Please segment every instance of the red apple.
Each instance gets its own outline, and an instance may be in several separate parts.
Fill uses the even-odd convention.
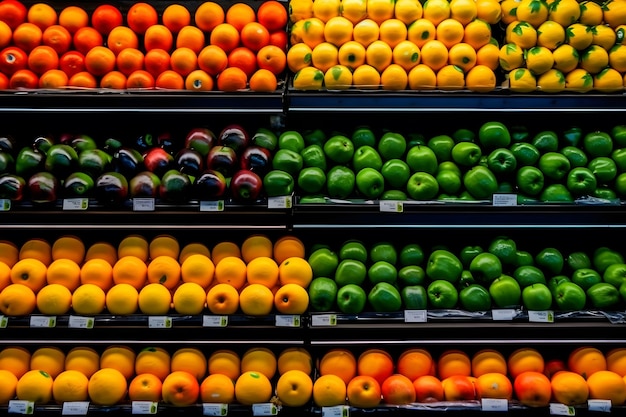
[[[360,408],[373,408],[380,404],[382,400],[382,396],[381,387],[377,380],[370,376],[364,375],[357,375],[350,380],[347,386],[347,393],[348,403],[352,406]]]
[[[517,376],[514,380],[514,392],[515,396],[520,402],[522,404],[529,407],[547,407],[550,403],[552,392],[550,379],[543,373],[535,371],[524,371]]]
[[[476,400],[476,395],[475,386],[470,377],[463,375],[452,375],[442,380],[442,384],[444,392],[444,399],[447,401],[461,401]]]
[[[416,392],[412,381],[407,377],[401,374],[393,374],[385,379],[381,386],[381,390],[384,403],[394,405],[406,405],[415,402],[416,398]]]
[[[416,393],[416,401],[423,403],[438,402],[444,400],[444,393],[441,380],[435,376],[431,375],[423,375],[414,380],[413,383]]]
[[[564,361],[565,360],[555,358],[550,360],[546,361],[544,370],[544,374],[549,378],[550,378],[558,372],[563,370],[567,370],[567,366]]]
[[[195,376],[185,371],[174,371],[167,375],[162,384],[162,397],[164,402],[176,406],[189,406],[195,404],[199,397],[200,389],[200,385]]]

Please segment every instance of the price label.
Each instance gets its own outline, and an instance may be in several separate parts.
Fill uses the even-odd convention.
[[[278,327],[299,327],[301,322],[301,319],[299,315],[276,315],[275,318],[275,325]]]
[[[349,407],[344,405],[340,405],[338,406],[322,407],[322,417],[348,417],[349,415]]]
[[[8,413],[18,414],[31,415],[34,413],[34,402],[30,401],[20,400],[10,400],[8,406]]]
[[[402,213],[403,211],[403,202],[394,200],[381,200],[379,204],[379,208],[380,212],[385,212]]]
[[[63,200],[62,207],[63,210],[72,211],[77,211],[86,210],[88,207],[88,198],[69,198]]]
[[[589,412],[590,411],[603,412],[611,412],[611,408],[612,404],[610,400],[590,399],[589,399],[587,403]]]
[[[336,314],[321,314],[319,315],[313,315],[311,318],[311,325],[314,326],[336,326],[337,324],[337,318]]]
[[[508,399],[483,398],[481,401],[481,411],[495,411],[500,412],[508,410]]]
[[[404,313],[404,319],[407,323],[411,322],[415,323],[416,322],[427,322],[427,310],[405,310]]]
[[[203,321],[202,323],[203,327],[226,327],[228,324],[228,316],[208,315],[204,315],[203,317]]]
[[[131,405],[131,410],[132,414],[140,414],[144,415],[149,414],[156,414],[158,409],[158,403],[150,401],[133,401]]]
[[[275,404],[271,403],[258,403],[252,405],[252,410],[253,416],[274,416],[278,414],[278,409]]]
[[[151,328],[171,328],[172,326],[172,320],[170,317],[166,316],[150,316],[148,319],[148,327]]]
[[[492,205],[497,206],[517,206],[517,195],[515,194],[493,194]]]
[[[575,414],[575,409],[574,407],[559,403],[550,403],[549,407],[549,411],[551,415],[570,416],[574,416]]]
[[[8,317],[1,315],[0,318],[0,328],[6,328],[8,325]]]
[[[133,198],[132,202],[133,210],[134,211],[154,211],[155,209],[155,199],[153,198]]]
[[[200,204],[200,211],[203,212],[219,212],[224,211],[225,203],[224,205],[224,200],[217,200],[213,201],[201,201]]]
[[[71,402],[64,402],[62,406],[62,415],[87,415],[89,408],[89,401],[73,401]]]
[[[228,413],[228,406],[229,405],[225,404],[203,403],[202,405],[203,415],[208,416],[226,416]]]
[[[516,313],[514,309],[496,309],[492,310],[492,319],[495,321],[511,321],[515,317]]]
[[[68,327],[73,328],[78,328],[93,329],[95,322],[94,318],[90,317],[77,316],[71,315],[68,322]]]
[[[529,318],[529,322],[550,323],[554,323],[554,312],[549,310],[545,311],[529,311],[528,314]]]
[[[52,328],[56,326],[56,316],[30,316],[30,328]]]
[[[269,197],[268,200],[268,209],[290,209],[292,206],[292,197],[290,194],[289,196],[285,196]]]

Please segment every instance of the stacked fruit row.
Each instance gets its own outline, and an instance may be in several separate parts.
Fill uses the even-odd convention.
[[[260,128],[252,135],[240,125],[230,124],[215,132],[205,127],[191,128],[182,139],[174,137],[168,132],[158,134],[146,133],[131,140],[108,138],[102,143],[87,135],[66,133],[57,136],[37,136],[25,144],[7,136],[2,139],[0,146],[0,196],[14,201],[29,201],[33,203],[56,203],[58,199],[79,197],[96,199],[101,205],[122,206],[131,198],[156,198],[166,202],[185,203],[192,199],[207,200],[232,199],[243,202],[253,202],[262,196],[264,175],[270,169],[272,154],[278,140],[272,131]]]
[[[193,10],[184,5],[172,4],[159,11],[148,2],[136,2],[125,10],[111,4],[103,4],[91,10],[75,5],[67,6],[59,10],[44,1],[27,6],[19,0],[3,0],[0,7],[0,89],[78,87],[76,88],[148,89],[157,88],[177,90],[202,91],[218,90],[225,91],[249,90],[271,92],[277,89],[277,78],[286,69],[286,26],[288,18],[284,5],[275,1],[264,2],[257,10],[243,2],[233,4],[226,8],[216,2],[206,1]]]
[[[299,347],[286,348],[277,353],[265,347],[252,347],[240,353],[230,349],[215,350],[207,353],[195,347],[183,347],[171,352],[161,347],[147,347],[137,351],[126,345],[111,345],[100,351],[83,345],[65,351],[57,347],[40,347],[31,352],[24,347],[11,346],[0,349],[0,372],[3,382],[0,392],[0,405],[14,399],[31,401],[38,405],[52,403],[88,401],[96,405],[108,406],[126,403],[130,401],[147,401],[177,406],[187,406],[199,403],[250,405],[269,402],[274,395],[286,405],[293,401],[292,383],[302,384],[298,394],[304,395],[307,384],[312,391],[312,360],[308,351]],[[308,392],[299,407],[309,401],[312,392]]]
[[[552,309],[563,311],[579,311],[588,308],[615,310],[626,301],[626,267],[623,254],[606,247],[598,247],[591,253],[579,250],[564,254],[558,248],[548,247],[532,253],[518,246],[515,240],[503,236],[491,240],[487,246],[469,244],[457,250],[442,245],[425,252],[418,243],[409,243],[399,249],[389,242],[379,242],[368,247],[360,240],[347,240],[337,250],[329,246],[318,248],[308,256],[315,277],[308,288],[311,311],[338,311],[349,314],[357,314],[364,311],[391,312],[406,309],[460,309],[473,312],[501,308],[523,307],[528,310],[541,311]]]
[[[207,310],[215,314],[233,314],[240,311],[244,314],[255,316],[267,315],[274,310],[284,314],[302,314],[308,309],[309,299],[306,289],[312,278],[311,267],[304,258],[305,254],[303,243],[293,236],[284,236],[274,242],[264,235],[252,235],[239,244],[228,241],[218,243],[210,250],[205,244],[193,242],[181,248],[176,238],[169,235],[158,235],[150,240],[138,235],[128,235],[116,247],[106,242],[97,242],[86,248],[82,240],[75,236],[62,236],[50,244],[46,239],[32,238],[20,246],[8,241],[2,242],[0,309],[3,315],[20,316],[37,312],[49,315],[66,314],[71,311],[83,315],[96,315],[105,311],[115,315],[127,315],[139,312],[149,315],[163,315],[174,311],[179,314],[198,315]]]
[[[502,2],[502,22],[506,24],[505,42],[500,51],[500,65],[508,74],[508,80],[512,91],[521,92],[541,91],[551,93],[568,91],[584,93],[593,90],[604,92],[622,91],[624,87],[624,77],[626,70],[626,45],[622,45],[623,27],[626,22],[622,2],[609,0],[602,3],[591,1],[561,0],[549,3],[539,0],[524,0],[519,2],[512,0]]]
[[[468,89],[472,91],[487,92],[495,89],[498,64],[498,45],[492,38],[491,25],[499,24],[501,13],[499,2],[491,0],[438,0],[423,2],[416,0],[403,0],[395,3],[381,0],[291,0],[290,5],[290,47],[286,56],[289,68],[294,74],[293,87],[300,90],[347,89],[353,86],[362,89],[407,90],[425,90],[429,89],[456,90]]]

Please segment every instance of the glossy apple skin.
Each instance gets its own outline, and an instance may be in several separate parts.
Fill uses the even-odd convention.
[[[444,397],[446,401],[459,401],[476,400],[476,394],[475,387],[470,377],[463,375],[453,375],[442,380],[442,384],[444,391]]]
[[[227,146],[235,150],[238,155],[242,153],[250,144],[250,136],[246,130],[241,126],[237,124],[232,124],[223,128],[218,137],[218,144],[220,145]]]
[[[159,177],[154,173],[149,171],[144,171],[135,175],[129,182],[129,188],[130,196],[134,198],[157,198],[161,181]]]
[[[249,170],[239,170],[231,177],[230,188],[233,199],[238,202],[249,203],[255,202],[260,197],[263,187],[263,182],[261,177],[255,173]]]
[[[0,198],[6,198],[12,201],[19,201],[23,200],[26,189],[26,181],[21,177],[16,174],[6,173],[1,175],[0,176]]]
[[[217,138],[215,134],[210,129],[203,127],[198,127],[190,130],[185,138],[184,147],[195,150],[201,154],[204,158],[208,155],[209,151],[213,146],[217,145]]]
[[[108,206],[120,206],[125,202],[129,195],[127,179],[120,173],[116,172],[105,172],[96,179],[95,190],[96,199],[102,204]]]
[[[163,176],[163,174],[171,169],[175,168],[175,164],[174,157],[163,149],[161,148],[150,148],[143,156],[145,169],[149,171],[154,173],[159,177]]]
[[[178,170],[185,173],[189,175],[196,176],[200,174],[204,169],[205,164],[204,159],[200,153],[193,149],[183,148],[178,151],[174,157],[174,161]]]
[[[205,170],[197,177],[194,186],[194,194],[197,199],[201,201],[208,200],[216,200],[224,197],[228,189],[227,180],[219,171],[213,170]]]
[[[229,147],[221,145],[215,145],[208,153],[206,161],[206,168],[219,171],[227,178],[232,176],[238,168],[239,166],[238,158],[235,150]]]
[[[268,149],[260,147],[261,146],[252,145],[243,150],[240,156],[240,168],[252,171],[263,177],[272,168],[271,161],[272,155]]]
[[[524,405],[530,407],[547,407],[550,402],[552,393],[550,380],[548,378],[544,373],[533,371],[526,371],[519,374],[514,380],[514,385],[513,383],[515,397]]]
[[[59,195],[60,187],[60,183],[54,175],[48,172],[40,172],[31,176],[27,181],[28,192],[31,202],[35,204],[39,204],[52,203],[56,201]]]
[[[378,406],[382,401],[382,396],[381,387],[377,380],[370,376],[363,375],[359,375],[352,378],[347,385],[347,393],[348,403],[352,406],[362,408],[372,408]]]

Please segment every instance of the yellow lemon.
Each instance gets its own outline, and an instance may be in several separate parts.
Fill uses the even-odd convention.
[[[554,62],[554,58],[551,51],[547,48],[542,46],[536,46],[531,48],[527,51],[526,58],[526,66],[534,75],[538,75],[542,74],[553,67]]]
[[[352,84],[352,74],[351,70],[347,66],[338,64],[333,66],[326,71],[324,77],[324,84],[327,89],[332,90],[344,90],[350,88]]]
[[[313,48],[320,43],[324,42],[324,29],[325,23],[321,19],[314,17],[306,19],[302,22],[301,38],[304,43]]]
[[[491,25],[497,24],[501,21],[502,15],[502,8],[498,0],[476,0],[477,15],[477,19],[481,20]]]
[[[477,65],[484,65],[495,71],[499,65],[499,56],[500,50],[498,46],[494,43],[490,43],[477,50],[476,53],[477,57],[476,62]]]
[[[537,90],[548,93],[555,93],[562,92],[565,88],[565,78],[564,74],[560,71],[556,69],[552,68],[540,75],[537,79]]]
[[[408,26],[409,25],[423,16],[423,8],[421,2],[418,0],[396,0],[394,7],[394,16],[400,20]]]
[[[566,27],[578,21],[581,15],[581,8],[577,0],[554,0],[550,6],[549,9],[548,19],[557,23],[564,27]]]
[[[500,2],[501,12],[501,21],[505,26],[517,20],[517,8],[519,4],[520,0],[504,0]]]
[[[326,23],[324,29],[324,35],[325,41],[329,42],[338,47],[352,39],[352,35],[354,26],[350,20],[342,16],[336,16],[329,19]]]
[[[339,64],[348,68],[352,71],[361,65],[365,63],[366,48],[360,43],[354,40],[345,43],[339,48],[338,53],[338,62]]]
[[[616,70],[612,68],[606,68],[593,76],[593,85],[594,89],[600,92],[605,93],[612,93],[622,91],[624,90],[623,81],[622,75]]]
[[[338,63],[338,48],[333,44],[329,42],[322,42],[314,47],[311,54],[311,59],[313,67],[318,69],[323,72],[324,72],[329,68]]]
[[[374,67],[377,71],[381,72],[391,63],[392,59],[392,49],[390,45],[385,42],[381,40],[376,40],[369,45],[366,49],[366,63]]]
[[[287,64],[289,69],[294,73],[307,66],[310,66],[312,62],[311,63],[312,50],[306,43],[300,42],[290,47],[287,52]]]
[[[314,0],[312,8],[313,16],[320,19],[324,22],[327,22],[331,17],[339,16],[341,3],[340,0]]]
[[[436,88],[436,75],[434,71],[428,66],[424,64],[418,64],[413,68],[409,71],[408,76],[409,88],[412,90],[432,90]]]
[[[499,63],[502,69],[506,71],[511,71],[518,68],[522,67],[524,64],[524,50],[518,45],[514,43],[507,43],[500,48],[499,53]]]
[[[509,72],[509,87],[512,92],[527,93],[531,92],[536,90],[536,79],[532,72],[526,68],[518,68]]]
[[[313,0],[290,0],[288,5],[289,15],[290,21],[293,23],[309,18],[313,16]]]
[[[383,90],[403,90],[407,88],[408,82],[408,76],[406,71],[403,67],[398,64],[392,63],[384,69],[384,70],[381,74],[381,83]]]
[[[408,30],[405,23],[398,19],[393,18],[386,20],[379,25],[379,39],[385,42],[393,49],[398,43],[407,39]]]
[[[446,19],[450,17],[451,13],[450,4],[447,0],[428,0],[423,3],[423,17],[432,22],[436,26],[441,22]]]
[[[565,74],[566,88],[567,92],[584,93],[593,90],[593,79],[592,75],[585,70],[581,68],[577,68]]]
[[[549,11],[547,3],[543,0],[521,0],[518,4],[516,10],[516,20],[523,22],[527,22],[535,28],[548,19]]]
[[[448,63],[456,66],[460,68],[465,72],[467,72],[476,65],[477,55],[476,50],[470,45],[466,43],[461,42],[454,45],[449,49],[448,56]]]
[[[421,49],[425,43],[430,40],[434,40],[436,37],[436,27],[429,19],[422,18],[414,22],[408,27],[407,34],[407,39],[415,44]]]
[[[505,41],[508,43],[514,43],[524,49],[528,49],[536,45],[538,36],[536,28],[526,21],[516,21],[507,25],[505,32]]]
[[[598,73],[609,65],[609,54],[607,50],[600,46],[596,45],[592,45],[580,53],[580,67],[584,69],[593,75]]]
[[[609,54],[609,65],[613,68],[620,72],[626,72],[626,45],[616,45],[610,49]]]
[[[367,18],[367,0],[341,0],[340,12],[342,16],[348,19],[354,24],[356,24],[366,18]]]
[[[447,91],[456,90],[460,90],[464,88],[465,84],[465,77],[464,73],[462,69],[454,65],[446,65],[437,71],[437,87],[442,90]]]
[[[428,66],[436,72],[437,71],[444,66],[447,65],[448,59],[448,50],[444,44],[440,41],[435,39],[427,42],[420,48],[422,55],[422,63]]]
[[[361,89],[365,89],[370,90],[374,89],[379,89],[380,85],[380,73],[372,66],[367,64],[363,64],[356,68],[353,73],[353,85]]]
[[[458,20],[464,26],[474,20],[477,16],[478,11],[477,6],[474,0],[450,0],[450,14],[452,18]]]
[[[543,23],[537,28],[537,45],[545,47],[551,50],[553,50],[565,42],[565,29],[562,25],[550,20],[548,20]]]
[[[577,68],[579,61],[579,52],[572,46],[568,44],[562,44],[553,51],[552,52],[554,59],[554,68],[559,70],[565,74]]]
[[[463,42],[470,44],[475,50],[479,49],[490,42],[492,38],[492,33],[490,25],[484,21],[479,19],[477,19],[465,25],[464,31]]]
[[[393,18],[394,14],[394,0],[367,0],[367,9],[368,17],[378,23],[379,25],[386,20]]]
[[[461,42],[464,36],[464,26],[457,20],[453,18],[448,18],[439,23],[436,28],[436,39],[440,41],[448,48],[450,48],[457,43]]]
[[[591,26],[593,41],[592,39],[592,44],[600,46],[607,50],[614,46],[617,41],[617,34],[615,30],[606,25],[597,25]]]
[[[493,70],[489,67],[485,65],[476,65],[468,71],[465,77],[465,84],[468,90],[481,93],[489,92],[494,90],[496,86],[496,76]]]
[[[591,26],[600,25],[603,21],[603,13],[602,6],[598,3],[592,0],[585,0],[580,3],[580,7],[581,13],[579,18],[579,22],[586,25]]]
[[[584,25],[580,23],[573,23],[566,28],[566,42],[572,46],[576,49],[580,51],[585,49],[592,44],[593,40],[592,28],[588,26]]]
[[[256,316],[261,316],[269,314],[272,310],[274,305],[274,296],[271,289],[261,284],[250,284],[241,290],[239,301],[242,312],[247,315]]]
[[[613,28],[626,24],[626,2],[619,0],[609,0],[603,3],[602,2],[603,18],[604,22]]]
[[[408,40],[404,40],[394,47],[392,53],[392,62],[401,66],[405,71],[409,71],[415,66],[419,64],[421,56],[420,49],[412,42]]]
[[[359,43],[365,47],[369,46],[375,40],[379,39],[379,32],[380,32],[378,23],[377,23],[371,19],[365,19],[354,25],[353,32],[353,40]]]
[[[318,90],[322,89],[324,77],[324,73],[320,70],[314,67],[304,67],[295,73],[293,80],[293,85],[294,89],[299,90]]]

